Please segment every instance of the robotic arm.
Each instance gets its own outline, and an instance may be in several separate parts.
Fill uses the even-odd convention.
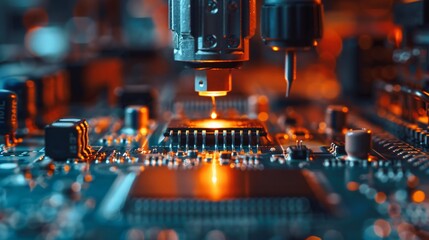
[[[249,40],[254,35],[256,24],[256,5],[254,0],[169,0],[170,27],[173,32],[174,40],[174,60],[184,62],[196,70],[195,77],[195,90],[202,96],[225,96],[231,89],[231,69],[240,67],[244,61],[249,61]],[[273,48],[286,50],[285,75],[287,83],[286,96],[288,96],[296,74],[296,51],[300,49],[307,49],[317,45],[317,41],[322,37],[322,22],[323,8],[320,0],[264,0],[261,12],[261,26],[262,38],[265,44]]]

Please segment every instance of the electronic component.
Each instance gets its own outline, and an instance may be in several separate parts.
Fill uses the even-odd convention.
[[[371,131],[367,129],[352,129],[347,132],[345,136],[345,150],[347,154],[347,159],[350,160],[357,160],[362,159],[360,160],[368,159],[369,154],[371,149]]]
[[[213,165],[204,165],[197,168],[180,171],[169,170],[167,167],[151,168],[146,169],[144,173],[138,176],[131,193],[131,199],[155,199],[162,200],[183,199],[183,201],[189,200],[224,201],[247,198],[250,199],[262,199],[260,198],[272,199],[282,197],[287,197],[306,198],[311,202],[309,207],[318,212],[323,212],[330,211],[326,208],[328,205],[325,199],[320,199],[321,195],[312,184],[318,184],[308,171],[288,170],[286,173],[278,170],[250,171],[242,171],[216,165],[216,172],[213,172]],[[154,178],[164,180],[160,181],[150,182]],[[213,176],[217,177],[217,181],[213,182]],[[181,178],[181,182],[176,180]],[[218,189],[218,191],[213,191],[213,189]]]
[[[18,109],[18,102],[17,95],[11,91],[5,90],[0,90],[0,135],[4,135],[4,145],[9,146],[16,142],[15,134],[18,127],[18,115],[17,117]]]
[[[17,94],[18,100],[18,127],[25,132],[31,131],[35,129],[35,124],[37,112],[36,101],[36,90],[34,81],[28,79],[24,77],[8,77],[0,80],[3,81],[3,88],[12,91]]]
[[[198,1],[185,0],[181,1],[169,1],[169,6],[170,28],[173,32],[174,60],[184,62],[191,67],[197,70],[195,77],[195,90],[204,96],[225,96],[231,89],[231,69],[240,67],[244,61],[249,61],[249,40],[254,34],[256,26],[256,4],[255,0],[234,1]]]
[[[296,77],[296,51],[300,49],[307,49],[313,46],[317,45],[317,41],[322,37],[323,31],[323,7],[320,0],[264,0],[261,12],[261,33],[264,43],[275,50],[282,49],[286,51],[285,64],[285,78],[287,85],[286,92],[286,96],[289,95],[292,84]]]
[[[337,157],[346,155],[345,147],[344,142],[340,142],[337,141],[333,142],[332,142],[330,146],[327,150],[332,154]]]
[[[348,108],[344,106],[338,105],[331,105],[327,107],[327,108],[325,116],[326,130],[327,134],[342,134],[347,126],[347,120]]]
[[[149,111],[147,107],[143,106],[140,106],[134,105],[132,106],[128,106],[125,110],[124,125],[124,129],[122,130],[126,133],[135,134],[139,133],[144,135],[146,131],[147,132],[149,117]]]
[[[304,145],[302,140],[299,141],[296,141],[296,145],[290,146],[286,149],[287,157],[288,160],[309,160],[311,157],[311,150],[306,147],[308,146]]]
[[[272,144],[265,127],[258,120],[238,119],[213,119],[191,120],[181,120],[177,119],[171,121],[166,128],[164,135],[167,138],[162,141],[172,149],[183,149],[187,148],[207,150],[215,150],[220,149],[225,150],[240,151],[245,149],[249,150],[247,151],[265,149]]]
[[[336,0],[327,2],[327,28],[322,42],[322,0],[127,0],[85,1],[22,1],[0,1],[0,89],[9,90],[0,93],[0,134],[6,135],[0,146],[0,239],[318,239],[428,239],[429,233],[429,0],[368,1]],[[261,41],[250,41],[256,27],[256,16],[261,16]],[[283,69],[289,91],[294,88],[293,97],[285,99],[282,77]],[[252,60],[243,71],[234,71],[234,83],[231,72],[248,61],[251,54]],[[273,64],[286,53],[285,66]],[[299,55],[299,63],[295,59],[299,50],[312,50]],[[195,72],[194,81],[188,82],[191,72]],[[220,98],[233,88],[238,91]],[[301,80],[294,83],[296,73]],[[193,71],[183,70],[183,64]],[[32,121],[37,126],[30,130]]]
[[[123,110],[128,106],[134,105],[145,106],[149,109],[149,118],[154,120],[157,116],[157,99],[158,93],[154,89],[147,85],[128,85],[121,88],[115,89],[115,93],[118,99],[118,104]]]
[[[89,144],[88,129],[88,125],[86,120],[78,119],[59,119],[59,120],[45,127],[45,155],[55,160],[64,161],[68,159],[84,159],[91,154],[91,150]]]

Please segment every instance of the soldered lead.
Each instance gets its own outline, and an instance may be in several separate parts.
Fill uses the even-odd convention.
[[[187,152],[189,149],[189,130],[186,130],[185,134],[186,138],[185,148]]]
[[[232,130],[231,133],[231,147],[232,151],[235,151],[235,130]]]
[[[169,138],[170,136],[169,141],[169,146],[170,152],[173,152],[173,130],[171,130],[169,134]]]
[[[226,150],[227,150],[227,131],[225,130],[223,130],[223,149]]]
[[[240,130],[239,134],[240,132],[240,151],[243,151],[243,146],[244,138],[244,134],[243,130]]]
[[[256,141],[257,141],[256,145],[257,151],[259,151],[260,139],[260,131],[258,130],[256,130]]]
[[[194,148],[196,151],[197,147],[197,143],[198,131],[196,130],[194,130]]]
[[[178,138],[177,150],[180,150],[181,146],[181,130],[178,130],[177,134]]]
[[[218,139],[219,131],[217,130],[216,129],[214,133],[215,139],[215,143],[214,148],[215,146],[215,151],[218,151]]]
[[[248,130],[248,151],[251,152],[252,152],[252,131],[250,130]]]
[[[206,147],[206,130],[202,130],[202,150],[205,151]]]

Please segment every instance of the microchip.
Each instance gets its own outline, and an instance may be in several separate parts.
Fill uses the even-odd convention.
[[[249,148],[272,146],[272,142],[268,134],[264,125],[259,120],[241,119],[207,119],[187,120],[175,119],[169,123],[164,133],[165,138],[163,142],[165,144],[179,148],[193,148],[191,149],[205,148],[209,149],[214,148],[229,150]]]
[[[277,217],[282,210],[286,210],[282,214],[287,215],[294,212],[294,208],[289,206],[285,209],[282,201],[287,199],[304,200],[308,203],[307,212],[329,213],[329,205],[325,197],[325,190],[317,179],[317,175],[305,170],[264,169],[263,171],[244,171],[231,168],[227,166],[217,166],[215,172],[212,165],[205,165],[198,168],[183,170],[173,170],[166,167],[148,168],[137,177],[130,192],[128,206],[124,211],[133,211],[146,217],[152,214],[164,214],[171,215],[177,209],[173,207],[181,202],[186,203],[186,207],[180,209],[184,215],[201,214],[210,214],[214,216],[225,216],[240,213],[244,217],[255,214],[258,208],[264,206],[263,214],[274,213]],[[134,208],[133,203],[139,203],[139,199],[149,204],[151,201],[161,203],[163,207],[149,208]],[[222,208],[223,203],[227,204],[235,202],[239,205],[247,203],[245,207],[238,207],[237,213],[228,208]],[[203,203],[212,204],[214,208],[197,207]],[[295,213],[308,213],[301,210]],[[160,179],[160,181],[151,181],[151,179]],[[216,175],[216,181],[212,180]]]

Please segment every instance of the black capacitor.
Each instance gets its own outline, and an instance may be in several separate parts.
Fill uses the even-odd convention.
[[[272,47],[277,47],[286,49],[305,48],[314,46],[315,42],[321,38],[323,34],[323,6],[320,0],[265,0],[261,10],[261,35],[265,44]]]
[[[340,105],[331,105],[327,107],[325,115],[326,128],[326,132],[329,134],[342,133],[347,126],[347,122],[348,108],[344,106]]]
[[[18,100],[17,95],[13,92],[7,90],[1,89],[0,92],[0,135],[9,135],[13,136],[15,133],[18,127],[18,119],[17,115],[18,111]]]
[[[81,141],[83,145],[83,155],[86,157],[90,155],[91,153],[91,148],[89,144],[89,126],[88,122],[84,119],[72,118],[63,118],[61,119],[60,119],[56,122],[68,122],[77,124],[77,126],[79,126],[82,132],[81,139]]]
[[[14,77],[9,77],[2,80],[4,81],[3,88],[12,91],[16,93],[19,99],[18,106],[18,124],[20,129],[30,129],[34,128],[35,124],[35,119],[37,114],[36,99],[36,90],[34,81],[22,76],[18,76]]]
[[[149,111],[149,118],[154,120],[157,116],[157,104],[158,94],[156,90],[151,87],[147,85],[131,85],[116,89],[115,93],[119,100],[118,105],[123,109],[129,106],[134,105],[140,105],[148,107]]]
[[[87,155],[86,149],[88,145],[87,140],[85,136],[85,129],[83,128],[82,121],[61,121],[61,119],[45,127],[45,155],[55,160],[63,161],[69,159],[84,159]]]

